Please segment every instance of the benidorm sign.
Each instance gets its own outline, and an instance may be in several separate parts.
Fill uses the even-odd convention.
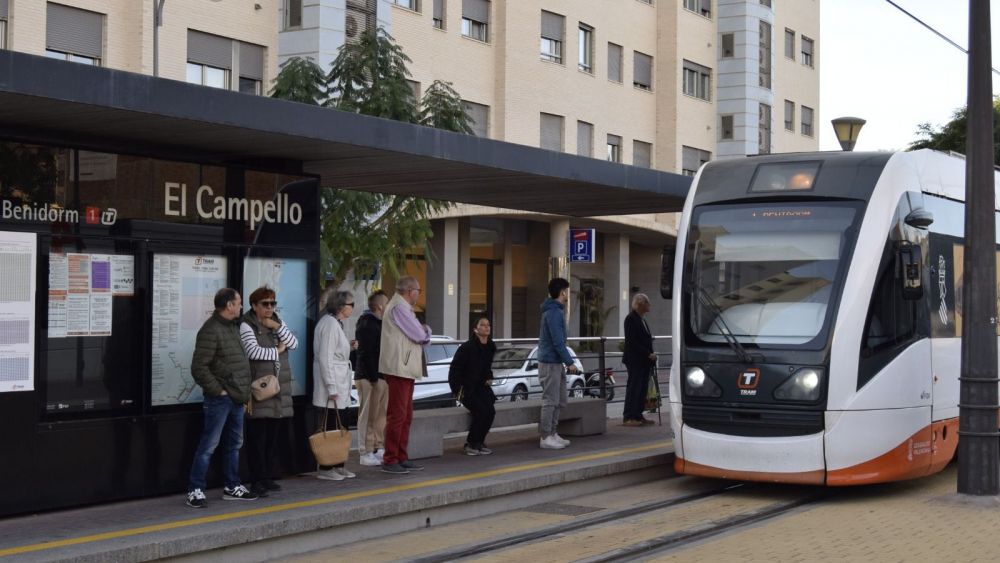
[[[289,203],[288,194],[278,194],[274,200],[265,201],[244,198],[215,196],[213,189],[208,185],[201,185],[194,193],[195,210],[198,216],[204,219],[213,219],[247,221],[252,231],[261,223],[290,224],[297,225],[301,223],[303,211],[299,203]],[[164,192],[164,212],[165,216],[188,217],[188,187],[185,183],[166,182]]]

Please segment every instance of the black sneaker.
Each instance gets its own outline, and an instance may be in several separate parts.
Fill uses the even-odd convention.
[[[396,474],[400,475],[410,473],[409,469],[405,468],[402,464],[397,463],[395,464],[383,464],[380,471],[391,474]]]
[[[249,490],[254,494],[256,494],[259,498],[268,497],[268,489],[263,482],[254,482]]]
[[[409,471],[420,471],[424,470],[424,466],[420,465],[409,460],[407,460],[400,463],[403,468]]]
[[[272,479],[266,479],[261,482],[265,488],[270,491],[278,491],[282,490],[281,485],[276,482]]]
[[[207,505],[207,501],[206,497],[201,489],[195,489],[188,492],[186,503],[189,507],[198,508],[205,508]]]
[[[231,489],[227,487],[223,489],[223,500],[243,500],[250,501],[257,500],[260,496],[252,492],[242,485],[238,485],[237,487]]]

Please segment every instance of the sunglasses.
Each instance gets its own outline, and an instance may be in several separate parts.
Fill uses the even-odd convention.
[[[264,307],[268,307],[272,308],[277,306],[278,302],[276,301],[260,301],[259,304]]]
[[[345,303],[345,306],[349,306],[354,307],[354,302],[348,302],[350,303]]]

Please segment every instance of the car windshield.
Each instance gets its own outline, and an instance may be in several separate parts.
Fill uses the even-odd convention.
[[[690,299],[690,330],[703,342],[726,342],[728,330],[742,344],[800,345],[812,341],[824,327],[844,254],[850,246],[847,234],[857,212],[851,206],[778,204],[774,205],[745,205],[703,209],[693,217],[686,264],[689,285],[684,287]]]
[[[531,350],[527,348],[501,348],[496,351],[493,362],[493,369],[519,369],[528,357]]]
[[[431,343],[424,346],[425,356],[427,363],[443,362],[448,360],[455,355],[454,354],[458,347],[458,344],[435,343]]]

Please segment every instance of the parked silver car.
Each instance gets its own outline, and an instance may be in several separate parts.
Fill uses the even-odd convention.
[[[493,360],[493,383],[492,388],[498,399],[515,401],[528,399],[529,395],[539,393],[541,388],[538,378],[537,346],[529,344],[516,344],[498,348]],[[568,393],[570,397],[584,397],[586,384],[582,364],[575,353],[571,348],[567,348],[579,373],[566,375]]]

